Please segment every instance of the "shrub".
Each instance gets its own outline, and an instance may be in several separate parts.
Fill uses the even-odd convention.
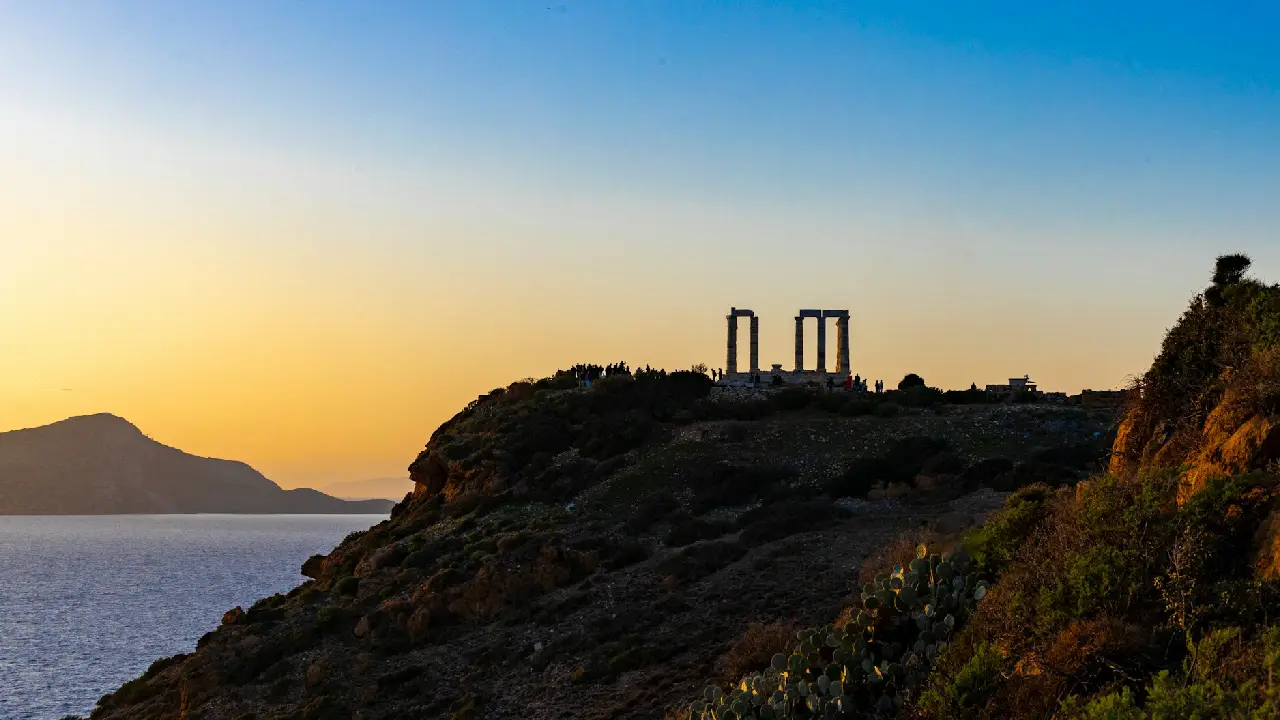
[[[829,392],[821,394],[817,398],[817,404],[819,408],[826,412],[833,414],[838,414],[851,400],[848,394],[841,392]]]
[[[956,405],[983,404],[992,402],[984,390],[971,389],[962,391],[948,390],[943,393],[943,402]]]
[[[1008,565],[1016,551],[1026,540],[1048,512],[1047,503],[1053,496],[1052,491],[1045,485],[1032,485],[1020,489],[1007,498],[1003,509],[993,514],[984,525],[968,532],[963,537],[964,547],[981,569],[996,575]]]
[[[823,490],[836,497],[865,497],[876,483],[912,483],[928,462],[946,453],[950,447],[945,440],[921,436],[911,436],[894,441],[882,456],[857,458],[851,462],[845,472],[827,483]],[[945,460],[939,459],[939,464],[946,464]]]
[[[356,595],[359,585],[359,578],[352,576],[346,576],[337,581],[334,586],[334,592],[338,595],[347,596]]]
[[[690,546],[674,556],[660,563],[656,569],[659,575],[670,576],[679,581],[693,582],[707,576],[740,559],[746,552],[746,547],[741,543],[733,541],[717,541]]]
[[[751,622],[743,634],[721,658],[725,681],[731,682],[753,672],[762,672],[769,667],[773,655],[786,652],[790,649],[799,628],[794,621],[790,622],[775,621],[768,624]]]
[[[1161,715],[1161,703],[1199,702],[1159,680],[1159,673],[1204,651],[1215,627],[1245,628],[1232,658],[1215,665],[1240,667],[1261,652],[1259,630],[1280,614],[1280,582],[1254,580],[1250,549],[1259,525],[1280,491],[1275,478],[1248,476],[1216,481],[1178,505],[1179,474],[1169,471],[1131,480],[1096,478],[1056,493],[1043,486],[1023,488],[981,529],[965,535],[965,542],[982,571],[1001,573],[993,595],[945,655],[932,689],[945,696],[952,691],[942,686],[971,664],[982,666],[982,646],[1000,647],[1008,665],[1052,664],[1053,672],[1000,677],[997,689],[970,714],[1038,717],[1050,715],[1070,693],[1093,687],[1092,693],[1072,701],[1081,714],[1126,707],[1157,717],[1181,717],[1185,714]],[[1230,706],[1251,680],[1239,674],[1200,688]],[[1128,699],[1104,688],[1121,676],[1131,688],[1147,684],[1149,689]],[[1196,671],[1185,670],[1179,688],[1196,684]]]
[[[691,512],[697,516],[717,507],[744,505],[761,498],[785,494],[786,485],[798,474],[793,468],[779,465],[743,466],[723,462],[688,469],[684,477],[686,484],[692,487]]]
[[[961,476],[962,487],[969,492],[981,486],[989,486],[998,477],[1006,473],[1011,473],[1015,466],[1013,462],[1005,458],[989,458],[978,461],[964,470]]]
[[[891,418],[897,416],[900,412],[901,406],[893,402],[881,402],[876,405],[874,413],[877,417],[886,418]]]
[[[903,391],[916,387],[924,387],[926,384],[922,377],[914,373],[909,373],[898,383],[897,388],[898,390]]]
[[[766,505],[747,511],[739,518],[738,525],[742,527],[741,542],[753,547],[799,533],[820,530],[834,522],[848,512],[825,500],[810,500],[794,499]]]
[[[800,630],[790,644],[791,652],[775,652],[764,670],[745,677],[727,691],[715,684],[706,688],[701,699],[691,705],[687,718],[761,717],[794,718],[890,715],[908,701],[939,657],[939,647],[963,626],[986,591],[987,583],[970,573],[964,555],[942,557],[923,547],[907,567],[898,567],[862,587],[860,607],[845,624]]]
[[[957,674],[953,681],[935,685],[922,695],[920,703],[921,707],[933,713],[937,718],[963,718],[984,705],[998,686],[1004,672],[1004,658],[995,648],[985,644],[979,646]]]
[[[920,385],[916,385],[904,389],[898,396],[898,403],[905,407],[929,407],[937,405],[943,401],[943,394],[940,390]]]
[[[779,411],[794,411],[801,410],[809,406],[817,396],[815,392],[803,387],[788,387],[771,394],[768,399],[775,409]]]
[[[839,414],[843,416],[852,417],[870,415],[876,410],[876,404],[865,400],[851,400],[843,405],[840,409]]]

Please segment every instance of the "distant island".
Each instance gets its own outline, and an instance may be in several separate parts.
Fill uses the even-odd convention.
[[[0,515],[42,514],[53,515],[196,513],[280,513],[303,514],[388,513],[395,502],[387,500],[346,501],[309,488],[285,490],[243,462],[195,456],[152,440],[128,420],[106,413],[72,418],[41,427],[0,433]]]
[[[385,499],[396,501],[402,500],[404,496],[413,490],[414,482],[406,475],[399,477],[385,477],[360,480],[336,482],[319,486],[317,489],[339,498],[350,500]]]

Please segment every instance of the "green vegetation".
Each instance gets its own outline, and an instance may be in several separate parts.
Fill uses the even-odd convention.
[[[1280,360],[1274,351],[1280,344],[1280,285],[1269,285],[1244,277],[1250,261],[1244,255],[1226,255],[1218,258],[1211,286],[1194,298],[1176,325],[1166,335],[1159,354],[1149,371],[1139,380],[1141,412],[1134,415],[1137,437],[1146,438],[1158,433],[1188,440],[1199,433],[1210,411],[1220,403],[1231,383],[1248,388],[1242,395],[1251,412],[1273,413],[1280,409],[1280,383],[1275,382],[1280,370]]]
[[[914,373],[908,373],[897,385],[898,390],[903,391],[916,387],[925,387],[926,384],[922,377]]]
[[[944,655],[921,706],[939,719],[998,714],[1003,717],[1045,717],[1062,707],[1083,717],[1190,717],[1166,712],[1173,702],[1188,707],[1217,698],[1242,710],[1226,717],[1274,716],[1276,697],[1267,678],[1279,626],[1280,583],[1256,578],[1250,562],[1252,540],[1279,487],[1275,478],[1255,474],[1217,481],[1179,506],[1177,472],[1167,472],[1127,481],[1102,477],[1052,495],[1043,487],[1027,488],[1010,498],[1006,510],[964,540],[982,570],[1000,576],[989,599]]]
[[[941,556],[920,545],[916,558],[907,567],[899,566],[862,586],[861,607],[846,623],[798,631],[791,654],[773,654],[768,666],[745,676],[727,690],[712,684],[689,710],[689,718],[722,720],[851,716],[894,712],[913,696],[954,633],[961,628],[987,591],[987,582],[972,571],[964,553]]]

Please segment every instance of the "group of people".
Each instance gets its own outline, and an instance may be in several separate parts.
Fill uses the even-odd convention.
[[[844,390],[864,393],[869,392],[868,381],[864,379],[859,375],[846,376],[844,383]],[[882,380],[876,380],[874,384],[876,394],[883,393],[884,384]],[[835,389],[835,379],[829,376],[827,379],[827,389],[830,391]]]
[[[592,383],[604,378],[625,375],[639,379],[663,378],[669,374],[666,370],[658,368],[652,368],[648,365],[632,370],[625,361],[606,365],[584,364],[578,364],[571,367],[569,371],[578,382],[579,387],[590,387]]]
[[[574,377],[580,383],[589,387],[590,383],[598,380],[602,377],[611,377],[615,375],[629,375],[631,372],[624,361],[603,366],[591,364],[578,364],[571,368]]]

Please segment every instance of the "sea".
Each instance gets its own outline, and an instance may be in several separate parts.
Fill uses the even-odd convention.
[[[88,716],[99,698],[142,673],[156,659],[194,650],[198,638],[218,626],[225,611],[292,588],[304,581],[299,567],[310,555],[328,552],[350,532],[365,529],[387,518],[383,515],[120,515],[112,516],[0,516],[0,720],[59,720],[69,715]]]

